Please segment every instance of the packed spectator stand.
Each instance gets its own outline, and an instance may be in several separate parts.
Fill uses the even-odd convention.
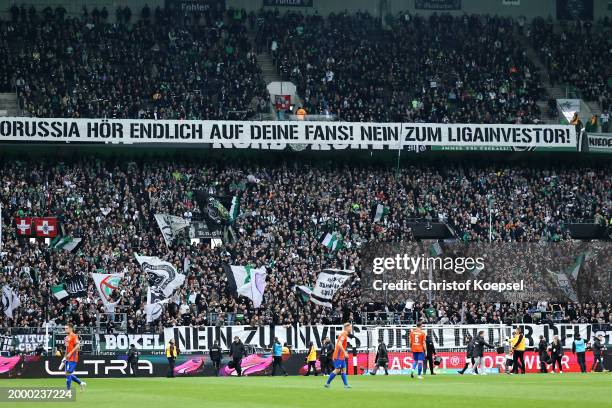
[[[456,230],[459,239],[467,242],[488,240],[487,190],[494,193],[493,240],[519,243],[567,240],[564,222],[610,219],[610,166],[533,168],[516,165],[413,165],[396,172],[386,167],[331,164],[326,162],[252,163],[237,164],[233,161],[170,160],[161,158],[128,160],[87,157],[78,160],[62,162],[5,160],[1,166],[4,239],[0,265],[4,282],[18,286],[22,304],[11,321],[2,315],[2,326],[39,326],[51,319],[57,324],[70,320],[80,325],[93,325],[98,312],[105,313],[104,306],[90,281],[87,298],[57,301],[50,293],[50,287],[75,274],[87,274],[99,270],[126,273],[121,291],[114,293],[118,312],[127,313],[130,331],[150,329],[145,320],[146,280],[132,253],[155,255],[171,262],[187,275],[186,282],[155,325],[190,324],[292,324],[337,323],[345,319],[365,321],[367,312],[385,310],[385,306],[362,304],[358,279],[337,292],[333,310],[301,300],[294,285],[313,285],[317,271],[324,267],[359,268],[359,247],[367,241],[409,241],[413,239],[407,224],[413,218],[444,220]],[[207,243],[191,244],[187,237],[168,248],[154,220],[154,214],[162,212],[196,219],[200,212],[193,193],[201,187],[213,187],[219,191],[242,197],[242,213],[235,226],[237,241],[212,248]],[[16,234],[15,217],[32,215],[58,215],[63,234],[84,239],[76,252],[56,251],[40,240],[31,241]],[[265,265],[269,270],[263,308],[253,309],[248,298],[231,296],[222,263]],[[505,305],[498,311],[484,305],[471,306],[460,315],[458,305],[441,305],[440,321],[520,320],[530,307],[521,305]],[[566,314],[573,321],[610,321],[610,305],[576,305],[577,314]],[[319,235],[330,228],[342,234],[346,248],[333,252],[319,243]],[[385,220],[373,222],[370,213],[373,202],[383,202],[391,210]]]
[[[274,43],[274,55],[285,78],[296,83],[308,112],[332,113],[348,121],[465,123],[535,123],[541,115],[536,101],[545,95],[539,72],[530,60],[515,33],[517,26],[513,20],[499,17],[434,15],[428,18],[406,14],[389,21],[386,28],[381,26],[380,21],[369,14],[314,16],[269,12],[262,14],[260,40]]]
[[[50,296],[50,287],[68,276],[97,271],[126,272],[125,287],[114,295],[118,310],[128,315],[128,331],[151,329],[145,318],[146,282],[132,252],[156,255],[182,268],[188,258],[187,282],[154,325],[193,324],[305,324],[373,321],[389,321],[388,313],[440,323],[544,321],[555,313],[557,321],[611,323],[611,304],[542,305],[548,315],[533,304],[418,303],[412,311],[403,311],[404,305],[362,304],[357,281],[339,292],[331,310],[300,300],[293,287],[312,284],[320,267],[359,267],[358,244],[374,240],[412,241],[407,220],[417,218],[447,222],[464,242],[488,240],[487,194],[494,195],[493,240],[517,242],[561,241],[570,238],[564,226],[569,221],[611,220],[611,165],[538,167],[513,165],[416,165],[395,171],[378,167],[296,163],[248,163],[158,159],[115,160],[87,157],[79,161],[57,162],[9,159],[0,165],[4,234],[0,265],[3,281],[18,286],[22,305],[12,320],[0,315],[1,326],[38,327],[49,321],[92,325],[104,307],[91,283],[86,298],[61,302]],[[69,16],[60,8],[40,11],[23,7],[11,10],[12,20],[0,22],[0,91],[18,90],[21,109],[26,116],[164,119],[245,119],[268,108],[269,99],[255,53],[270,49],[283,77],[295,83],[308,113],[333,114],[347,121],[474,123],[537,123],[542,115],[536,101],[546,99],[542,73],[528,57],[521,36],[530,37],[553,81],[571,83],[583,91],[586,99],[599,101],[604,112],[609,109],[610,89],[603,67],[610,67],[610,53],[588,44],[606,44],[610,26],[596,33],[586,26],[559,28],[538,20],[526,29],[515,21],[502,17],[434,15],[428,18],[403,13],[382,23],[368,14],[319,16],[267,11],[251,15],[235,10],[212,10],[193,19],[159,10],[134,12],[127,7],[116,11],[116,21],[111,21],[108,10],[85,10],[80,17]],[[200,213],[193,192],[204,185],[239,193],[244,202],[244,212],[237,222],[238,242],[215,247],[183,241],[168,249],[152,216],[161,212],[190,217]],[[231,297],[222,262],[265,264],[270,270],[264,307],[253,310],[248,299]],[[85,240],[77,252],[54,251],[46,243],[17,237],[14,218],[26,215],[58,215],[64,233]],[[332,254],[316,240],[328,225],[338,230],[351,246]],[[378,199],[391,209],[384,223],[374,223],[368,213]],[[588,53],[569,57],[567,49]]]
[[[14,92],[16,84],[23,115],[41,117],[85,117],[175,119],[244,119],[265,108],[268,95],[247,34],[242,15],[208,12],[196,20],[157,9],[154,13],[143,12],[140,18],[132,18],[128,8],[118,11],[118,22],[108,22],[108,13],[89,13],[85,9],[81,18],[68,17],[62,9],[46,9],[39,13],[32,9],[28,12],[24,8],[13,10],[13,21],[0,21],[0,48],[3,62],[0,66],[0,89]]]
[[[269,109],[269,99],[255,52],[270,52],[283,79],[295,82],[307,113],[332,115],[346,121],[473,123],[537,123],[543,119],[538,102],[547,100],[546,83],[568,85],[579,90],[586,100],[598,102],[603,113],[610,111],[610,22],[556,24],[539,18],[527,24],[524,20],[493,16],[432,14],[429,18],[402,12],[383,21],[365,13],[322,16],[265,10],[257,13],[213,8],[200,14],[185,16],[163,9],[133,11],[127,7],[118,9],[114,19],[106,9],[83,10],[80,16],[67,16],[64,8],[37,10],[23,6],[11,9],[11,21],[0,21],[0,47],[4,60],[0,67],[0,91],[19,91],[21,111],[29,116],[185,119],[245,119]],[[532,45],[547,72],[543,72],[525,49]]]

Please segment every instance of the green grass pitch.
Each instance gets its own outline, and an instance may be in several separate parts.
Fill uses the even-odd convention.
[[[370,376],[348,377],[353,388],[349,390],[344,389],[340,378],[335,379],[330,390],[323,387],[325,377],[259,377],[225,378],[198,377],[169,379],[161,378],[88,379],[86,392],[80,392],[77,387],[77,401],[69,403],[10,403],[4,405],[19,408],[56,406],[98,408],[168,408],[259,407],[263,408],[350,407],[406,407],[410,406],[433,407],[518,407],[522,408],[539,407],[612,407],[612,375],[605,373],[592,374],[530,375],[449,376],[440,375],[419,380],[403,376]],[[25,380],[8,380],[2,380],[0,387],[63,387],[63,381],[59,379]]]

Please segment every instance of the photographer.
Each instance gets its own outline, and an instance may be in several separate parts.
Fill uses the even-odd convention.
[[[465,364],[463,369],[458,371],[459,374],[463,375],[468,368],[471,363],[473,368],[475,367],[474,352],[474,341],[472,337],[468,334],[467,334],[464,340],[467,345],[466,356]]]
[[[327,337],[323,340],[323,344],[321,348],[319,357],[321,366],[321,371],[323,375],[328,375],[333,369],[333,360],[332,362],[333,346],[329,338]]]
[[[426,341],[426,358],[425,362],[424,375],[425,375],[427,371],[427,367],[429,364],[429,367],[431,375],[435,375],[434,370],[434,357],[437,353],[436,352],[435,346],[432,339],[431,340],[431,336],[426,336],[425,343]]]
[[[232,363],[233,367],[236,371],[238,376],[242,376],[241,361],[245,354],[245,349],[244,345],[238,336],[235,336],[233,341],[230,346],[229,354],[232,359]]]
[[[547,368],[546,366],[549,360],[549,357],[547,352],[548,346],[548,344],[543,335],[540,335],[540,338],[538,346],[538,352],[540,364],[540,373],[548,373]]]
[[[604,339],[603,335],[600,334],[594,338],[591,348],[593,352],[594,360],[592,366],[591,371],[594,372],[598,363],[601,368],[602,372],[608,372],[603,363],[603,351],[605,351]]]
[[[379,343],[376,354],[375,359],[376,364],[373,371],[372,370],[371,375],[376,375],[377,371],[383,366],[386,375],[388,375],[388,351],[386,346],[382,339],[383,338],[379,339]]]
[[[130,344],[130,348],[128,351],[128,364],[130,368],[131,374],[134,376],[136,376],[138,366],[139,354],[139,353],[134,344]]]
[[[222,352],[221,348],[219,344],[219,340],[215,340],[214,344],[213,345],[210,350],[209,355],[215,370],[215,375],[218,376],[219,374],[220,364]]]

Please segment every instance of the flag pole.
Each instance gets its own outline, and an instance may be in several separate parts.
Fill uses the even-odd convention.
[[[0,250],[2,249],[3,243],[2,229],[3,227],[2,210],[2,204],[0,201]]]
[[[397,160],[396,171],[396,177],[399,178],[400,172],[400,168],[401,150],[402,150],[401,145],[398,148]]]

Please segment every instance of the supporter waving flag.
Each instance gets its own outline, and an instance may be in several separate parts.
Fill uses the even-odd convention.
[[[176,237],[179,232],[189,227],[189,221],[181,217],[169,215],[170,214],[155,214],[155,219],[162,233],[165,242],[167,246],[170,246]]]
[[[333,251],[335,251],[343,248],[344,246],[342,236],[338,233],[334,232],[332,233],[325,233],[320,236],[319,240],[324,246]]]
[[[354,271],[350,270],[334,269],[324,269],[319,274],[314,288],[310,293],[310,300],[314,303],[329,308],[333,307],[331,302],[335,294],[351,276],[353,276]],[[301,285],[300,289],[304,292],[306,292],[305,287]]]
[[[156,320],[161,316],[163,304],[168,302],[173,292],[182,285],[185,279],[185,275],[178,273],[177,269],[170,263],[153,256],[142,256],[134,254],[139,263],[147,276],[148,285],[147,294],[147,302],[145,308],[148,323]]]
[[[224,269],[232,290],[237,295],[241,295],[251,299],[255,308],[259,308],[263,301],[263,297],[266,285],[266,280],[267,272],[265,266],[258,268],[254,268],[250,265],[244,266],[239,266],[229,265],[225,264]]]

